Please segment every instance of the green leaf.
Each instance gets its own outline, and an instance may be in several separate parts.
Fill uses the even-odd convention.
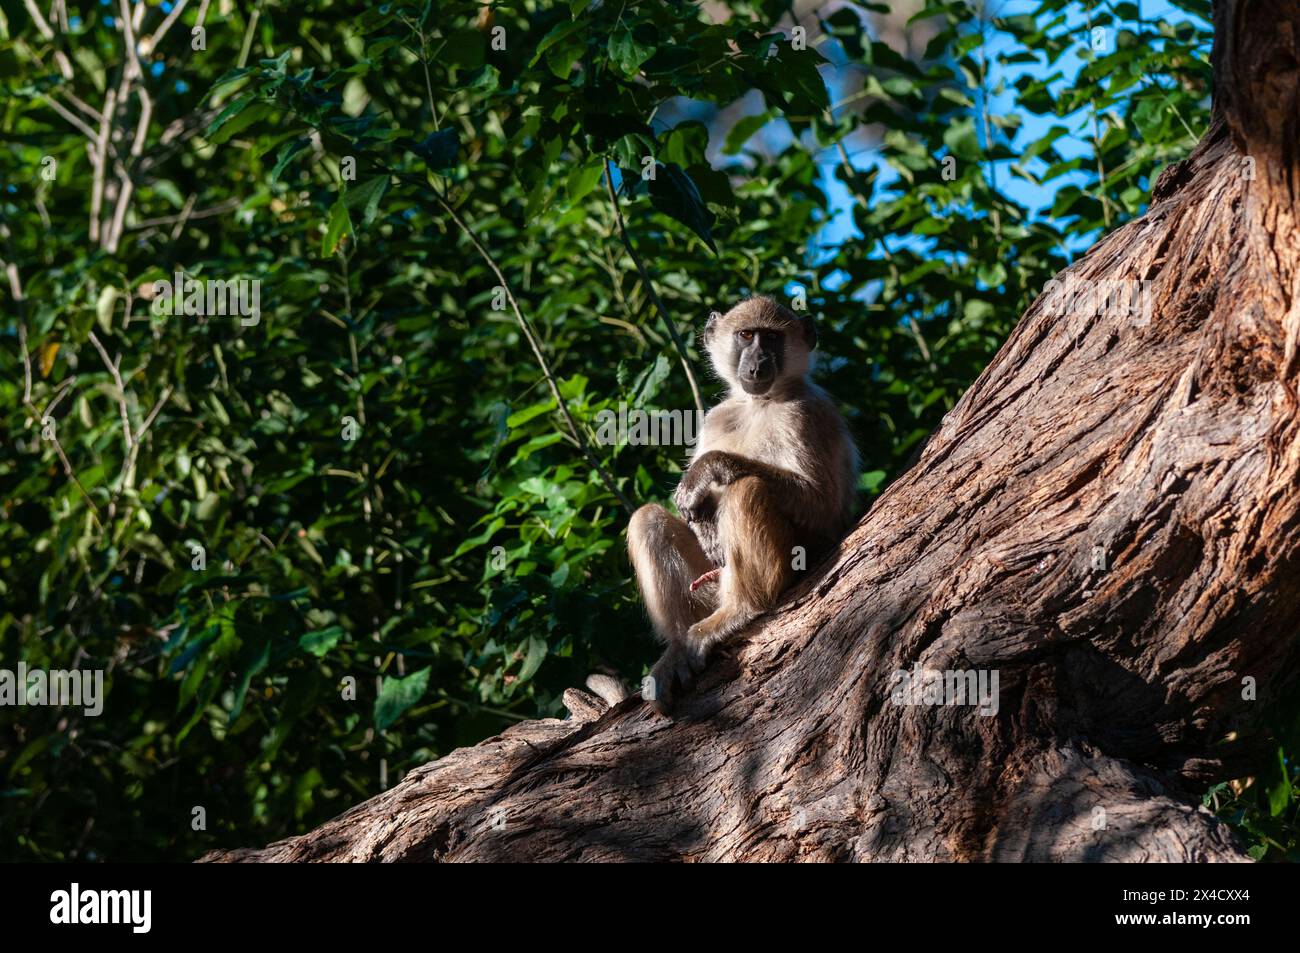
[[[515,429],[530,420],[554,409],[556,405],[553,398],[549,398],[535,403],[528,407],[510,414],[506,420],[506,426],[511,429]]]
[[[324,657],[345,635],[344,631],[338,624],[309,632],[300,637],[298,644],[305,651],[318,657]]]
[[[858,15],[852,8],[844,7],[823,21],[827,31],[838,39],[851,60],[859,60],[863,58],[865,50],[862,41],[867,31]]]
[[[1007,273],[1005,267],[999,262],[986,262],[979,265],[977,269],[977,278],[988,287],[999,287],[1007,281]]]
[[[656,176],[649,183],[651,201],[655,208],[685,225],[701,238],[712,252],[718,252],[710,231],[715,218],[707,209],[694,183],[684,169],[674,163],[656,165]]]
[[[962,159],[977,161],[981,158],[982,153],[976,132],[973,118],[967,117],[952,123],[944,132],[943,140],[952,155]]]
[[[575,204],[590,192],[601,179],[604,171],[604,162],[596,161],[581,165],[576,165],[570,172],[566,181],[566,190],[570,204]]]
[[[350,236],[354,234],[350,218],[345,201],[341,197],[333,205],[322,242],[321,253],[322,257],[331,257],[345,236]]]
[[[348,190],[344,196],[344,204],[350,209],[355,209],[359,207],[363,209],[361,219],[363,228],[368,228],[373,222],[377,214],[380,203],[389,185],[389,178],[386,174],[369,179],[355,188]]]
[[[209,136],[215,132],[224,124],[256,101],[257,96],[255,92],[247,92],[228,103],[216,117],[210,122],[205,130],[205,135]]]
[[[289,142],[282,146],[277,155],[277,160],[270,176],[271,183],[277,181],[284,170],[293,159],[297,155],[310,146],[311,140],[307,137],[302,137]]]
[[[633,386],[632,393],[632,403],[635,408],[644,408],[652,401],[670,375],[672,367],[671,363],[665,355],[659,353],[654,363],[645,368],[638,376]]]
[[[238,133],[271,113],[272,107],[266,103],[254,103],[254,94],[246,94],[228,105],[208,127],[205,135],[212,144],[222,144]]]
[[[234,722],[241,714],[250,683],[253,677],[265,668],[270,658],[270,643],[269,639],[251,653],[237,681],[229,721]]]
[[[374,721],[377,729],[383,731],[395,723],[402,714],[418,702],[427,690],[432,669],[425,667],[403,678],[384,677],[374,707]]]
[[[634,76],[639,72],[642,65],[654,55],[656,47],[651,43],[643,43],[633,30],[625,28],[611,34],[608,43],[608,52],[611,60],[626,76]]]
[[[870,493],[876,493],[887,478],[887,473],[883,470],[872,470],[862,474],[859,479],[859,488]]]
[[[1280,746],[1276,750],[1276,774],[1267,791],[1270,815],[1274,817],[1280,816],[1287,808],[1291,802],[1292,788],[1284,750]]]
[[[530,67],[535,66],[544,54],[554,46],[588,24],[582,20],[574,20],[567,23],[562,23],[553,28],[539,43],[529,64]]]
[[[765,111],[755,115],[747,116],[738,121],[727,134],[722,151],[726,154],[733,155],[739,153],[744,145],[754,134],[771,120],[771,112]]]
[[[548,647],[545,641],[535,636],[531,636],[528,641],[528,647],[526,656],[518,677],[521,682],[525,682],[532,678],[540,667],[548,652]]]
[[[102,331],[106,334],[111,333],[115,302],[119,295],[118,289],[111,285],[107,285],[101,289],[96,305],[96,319]]]

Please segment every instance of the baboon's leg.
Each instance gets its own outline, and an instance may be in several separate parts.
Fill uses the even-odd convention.
[[[689,627],[712,609],[712,601],[702,588],[691,594],[691,583],[713,568],[687,524],[658,504],[648,504],[638,509],[632,517],[628,531],[628,547],[638,583],[655,633],[665,642],[681,641]]]
[[[647,694],[660,710],[670,707],[677,681],[684,685],[690,678],[689,654],[686,650],[686,634],[691,625],[709,614],[715,604],[717,584],[704,585],[691,592],[691,584],[713,568],[688,525],[661,506],[650,503],[637,510],[629,524],[628,546],[636,577],[654,631],[667,645],[664,655],[651,670],[652,685]]]
[[[772,490],[757,476],[747,476],[729,485],[722,497],[718,512],[720,541],[727,560],[720,579],[716,610],[689,629],[688,640],[694,667],[700,667],[712,647],[724,641],[758,615],[774,606],[794,575],[791,566],[794,529],[778,507]]]

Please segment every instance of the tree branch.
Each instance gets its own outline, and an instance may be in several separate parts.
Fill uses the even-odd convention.
[[[607,158],[604,162],[604,177],[611,205],[622,242],[669,334],[689,383],[697,412],[702,416],[705,411],[698,385],[681,335],[658,294],[640,258],[634,249],[626,228],[617,195],[612,182],[612,163]]]
[[[494,258],[481,242],[475,232],[438,191],[434,190],[435,199],[464,233],[498,279],[515,316],[516,322],[528,343],[553,395],[566,426],[588,464],[597,474],[606,487],[618,500],[629,515],[635,510],[632,504],[622,492],[591,450],[588,442],[570,412],[549,363],[542,350],[534,332],[520,309],[507,280]]]

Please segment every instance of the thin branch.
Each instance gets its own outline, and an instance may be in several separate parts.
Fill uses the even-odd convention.
[[[121,360],[113,361],[95,334],[93,330],[89,334],[89,339],[100,355],[103,362],[110,373],[117,388],[117,401],[123,426],[123,437],[128,455],[133,445],[132,430],[129,415],[124,384],[118,365]]]
[[[923,357],[926,361],[932,373],[937,374],[939,369],[933,359],[925,339],[918,324],[914,318],[909,315],[907,321],[910,330],[914,338]]]
[[[74,484],[90,508],[91,515],[97,527],[102,531],[104,527],[97,507],[80,481],[73,470],[66,454],[56,436],[52,436],[48,438],[53,445],[60,460],[65,474]]]
[[[147,155],[143,156],[136,167],[137,174],[142,175],[167,161],[180,145],[197,135],[221,110],[217,108],[188,113],[185,117],[174,120],[164,129],[157,142]]]
[[[46,100],[53,110],[85,136],[93,146],[98,145],[98,137],[95,131],[77,115],[67,108],[53,96],[49,96]],[[92,163],[95,158],[92,154]]]
[[[26,322],[25,298],[16,264],[13,260],[13,254],[7,226],[0,225],[0,234],[5,240],[10,260],[4,263],[4,269],[7,274],[13,299],[19,316],[18,328],[20,347],[24,369],[24,389],[23,404],[29,416],[38,427],[43,429],[45,419],[58,403],[70,390],[76,378],[69,378],[42,411],[37,411],[31,399],[33,380],[31,360],[28,345],[28,336]],[[97,507],[77,477],[56,435],[45,438],[42,433],[42,439],[49,439],[58,455],[65,474],[74,484],[88,505],[95,524],[102,531],[103,527]]]
[[[28,345],[25,296],[16,262],[11,239],[11,233],[7,224],[0,222],[0,236],[4,241],[9,260],[0,262],[8,278],[11,296],[17,313],[19,340],[24,368],[24,384],[23,405],[31,410],[32,403],[33,374]]]
[[[91,159],[94,170],[91,196],[89,238],[94,243],[99,245],[100,235],[100,212],[102,207],[107,167],[107,153],[111,132],[112,117],[116,107],[116,91],[110,88],[106,94],[98,140],[97,154]]]
[[[196,193],[191,192],[188,196],[184,204],[182,211],[171,232],[171,239],[174,241],[178,239],[182,233],[193,212],[194,205],[197,197]]]
[[[513,312],[517,323],[525,337],[546,380],[566,425],[585,459],[608,489],[620,502],[630,515],[634,510],[632,504],[616,485],[612,477],[598,461],[571,414],[547,359],[543,353],[533,330],[521,311],[508,282],[496,261],[479,239],[475,232],[446,200],[438,190],[434,189],[433,193],[438,203],[464,233],[498,279]]]
[[[33,405],[31,400],[33,381],[32,368],[28,346],[26,320],[20,320],[19,325],[19,339],[24,369],[24,385],[23,404],[29,408]],[[11,281],[17,280],[16,269],[10,263]]]
[[[990,192],[991,219],[996,243],[1000,248],[1002,240],[1002,233],[1000,212],[997,206],[998,191],[995,161],[993,155],[995,146],[988,107],[987,68],[985,48],[988,41],[985,11],[981,6],[979,21],[981,40],[978,52],[980,108],[984,137],[984,147],[989,157],[987,168]]]
[[[97,124],[102,120],[100,113],[84,101],[69,89],[65,87],[57,90],[58,93],[66,97],[70,102],[84,113]]]
[[[150,37],[145,38],[147,52],[152,51],[168,32],[187,4],[188,0],[178,0],[171,12]],[[198,25],[202,25],[203,19],[207,6],[207,0],[204,0],[199,13]]]
[[[53,41],[55,37],[54,31],[40,11],[33,0],[23,0],[23,3],[42,37],[48,41]]]
[[[168,385],[135,434],[135,444],[138,448],[142,437],[152,424],[159,413],[170,397],[173,391],[173,387]]]
[[[231,198],[205,209],[190,211],[187,215],[184,208],[180,214],[166,216],[139,221],[130,227],[135,230],[158,226],[182,224],[187,221],[203,219],[220,215],[235,209],[241,204],[241,200],[237,198]],[[193,192],[187,205],[192,204]]]
[[[1108,231],[1111,226],[1110,201],[1106,191],[1105,181],[1107,176],[1097,118],[1097,111],[1095,98],[1090,95],[1089,106],[1089,113],[1095,159],[1098,171],[1097,196],[1102,207],[1104,226]],[[1092,31],[1091,9],[1085,9],[1086,22],[1088,34]],[[1097,58],[1094,54],[1090,54],[1090,58],[1094,63]]]
[[[51,414],[67,395],[71,393],[78,378],[74,375],[67,378],[61,383],[53,396],[39,413],[39,417],[43,418]]]
[[[260,16],[262,1],[258,0],[246,26],[245,33],[241,43],[241,48],[236,67],[242,69],[246,64],[251,48],[253,34]]]
[[[111,253],[116,252],[123,230],[125,216],[134,188],[134,181],[127,167],[119,163],[118,167],[120,188],[110,231],[106,240],[106,250]],[[136,160],[141,156],[148,125],[152,112],[152,101],[142,85],[135,88],[141,103],[141,109],[136,136],[131,149],[131,157]]]
[[[133,485],[137,463],[143,436],[148,430],[170,397],[173,392],[173,387],[168,385],[135,433],[134,440],[121,472],[118,488],[113,498],[112,505],[115,509],[118,500],[127,487]]]
[[[140,102],[140,114],[138,118],[135,136],[130,151],[130,159],[138,161],[142,154],[153,109],[151,98],[144,86],[144,72],[139,60],[129,0],[120,0],[121,18],[123,22],[124,44],[127,50],[127,61],[119,87],[120,99],[124,104],[133,88]],[[116,169],[119,179],[119,186],[115,208],[111,222],[103,241],[103,247],[110,253],[116,252],[122,233],[124,220],[135,185],[130,170],[125,164],[118,162]],[[136,10],[143,11],[142,4]]]
[[[128,79],[133,75],[138,76],[144,76],[138,57],[137,41],[135,36],[131,5],[129,0],[119,0],[120,13],[129,68],[127,69]]]
[[[657,293],[649,276],[629,237],[615,190],[612,181],[612,163],[606,158],[605,163],[605,178],[607,190],[622,242],[634,264],[648,293],[668,331],[688,380],[693,396],[697,412],[703,417],[704,406],[695,376],[689,360],[684,342],[675,324]]]

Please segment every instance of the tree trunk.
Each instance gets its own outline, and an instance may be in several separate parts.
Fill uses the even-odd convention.
[[[1111,233],[1059,278],[1062,284],[1146,280],[1150,314],[1080,307],[1061,294],[1043,294],[932,438],[917,464],[884,492],[832,561],[714,662],[671,720],[634,697],[601,714],[526,723],[411,772],[399,785],[306,834],[259,849],[212,852],[208,860],[1244,860],[1231,832],[1190,798],[1209,781],[1236,776],[1254,755],[1250,717],[1294,678],[1300,614],[1300,444],[1296,388],[1300,359],[1300,137],[1300,11],[1291,0],[1216,3],[1216,120],[1192,155],[1159,177],[1148,213]],[[975,670],[999,677],[996,715],[972,705],[899,705],[897,674],[922,670]]]

